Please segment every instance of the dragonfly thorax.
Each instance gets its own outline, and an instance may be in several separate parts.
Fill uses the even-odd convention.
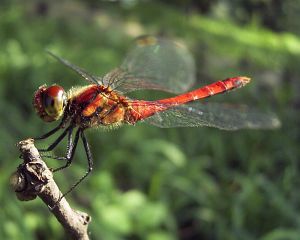
[[[49,87],[46,87],[46,85],[41,85],[34,95],[33,104],[35,108],[37,113],[43,121],[49,122],[57,120],[63,115],[65,107],[67,103],[67,98],[66,94],[64,90],[61,86],[57,85],[53,85]]]
[[[71,89],[68,93],[68,106],[64,114],[67,116],[66,119],[68,118],[83,129],[100,126],[112,126],[119,125],[123,122],[125,113],[127,108],[127,99],[122,95],[114,91],[109,87],[94,84],[84,87],[79,87]]]

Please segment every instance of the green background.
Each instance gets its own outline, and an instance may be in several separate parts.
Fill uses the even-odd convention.
[[[104,2],[94,0],[84,1],[1,1],[0,3],[0,109],[1,113],[0,144],[0,239],[66,239],[63,230],[40,199],[28,202],[19,202],[9,186],[9,176],[22,161],[18,158],[19,153],[15,145],[21,139],[40,135],[54,127],[56,123],[46,124],[37,117],[31,104],[34,92],[40,85],[58,83],[68,90],[71,86],[87,84],[77,75],[49,57],[44,50],[49,49],[61,56],[97,75],[102,75],[120,64],[134,38],[143,34],[160,35],[185,42],[195,57],[197,69],[197,82],[195,87],[232,76],[243,75],[252,77],[253,81],[245,88],[224,95],[212,97],[208,101],[242,103],[266,111],[276,112],[282,123],[281,128],[276,130],[245,130],[230,132],[209,128],[192,128],[160,129],[149,125],[125,126],[112,131],[90,130],[87,134],[95,160],[94,170],[90,177],[71,193],[67,198],[74,207],[87,212],[93,217],[89,228],[91,239],[104,239],[108,240],[127,239],[163,240],[178,239],[256,239],[267,240],[300,239],[299,149],[300,64],[300,1],[253,0],[237,1],[137,1],[131,0]],[[54,175],[62,191],[66,191],[86,170],[86,160],[83,146],[78,146],[72,167]],[[55,151],[55,155],[64,155],[65,142]],[[141,98],[151,96],[146,91],[135,95]],[[56,161],[47,160],[49,167],[59,166]],[[42,145],[47,146],[51,140],[47,140]]]

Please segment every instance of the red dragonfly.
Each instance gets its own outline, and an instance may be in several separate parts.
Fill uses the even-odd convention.
[[[66,164],[54,171],[60,170],[67,167],[71,164],[79,138],[82,140],[88,160],[88,169],[84,175],[64,196],[76,186],[91,172],[93,165],[92,155],[84,131],[89,128],[100,126],[118,126],[122,124],[134,125],[136,122],[143,121],[162,128],[175,127],[190,127],[207,126],[230,130],[245,128],[273,128],[278,126],[279,122],[276,117],[255,111],[251,111],[246,108],[233,108],[228,105],[204,104],[198,100],[242,87],[249,83],[250,78],[238,76],[230,78],[169,98],[151,101],[131,99],[123,94],[140,89],[154,89],[178,94],[186,91],[195,81],[195,64],[189,52],[182,46],[167,40],[149,36],[137,38],[135,47],[131,50],[120,67],[114,69],[103,77],[96,77],[68,61],[49,52],[56,59],[73,70],[91,84],[83,87],[73,88],[66,93],[62,87],[58,85],[47,86],[43,85],[36,91],[33,103],[38,114],[44,121],[49,122],[63,118],[56,128],[36,139],[46,139],[61,129],[65,129],[61,134],[48,148],[40,151],[51,151],[67,136],[68,140],[66,157],[55,157],[66,160]],[[72,141],[72,132],[77,127],[74,139]]]

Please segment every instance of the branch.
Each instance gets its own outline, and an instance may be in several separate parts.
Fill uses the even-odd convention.
[[[72,209],[64,197],[58,204],[57,202],[62,194],[54,181],[52,172],[43,161],[38,151],[34,145],[34,139],[27,139],[19,142],[17,145],[21,153],[24,162],[20,164],[16,172],[11,175],[11,184],[14,189],[19,200],[24,201],[34,200],[38,195],[61,224],[66,232],[74,239],[84,240],[88,240],[89,238],[87,231],[88,225],[92,218],[88,214]],[[56,206],[52,210],[52,206]]]

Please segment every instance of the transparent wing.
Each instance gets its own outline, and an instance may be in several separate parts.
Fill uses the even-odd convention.
[[[48,50],[46,50],[47,53],[60,62],[66,66],[70,68],[75,72],[84,78],[84,79],[93,84],[102,84],[102,79],[98,77],[94,76],[83,69],[73,64],[67,60],[61,57],[60,57],[53,53]]]
[[[151,36],[146,36],[136,39],[135,46],[127,55],[121,66],[107,74],[103,79],[104,84],[110,85],[115,88],[123,92],[128,92],[141,89],[148,89],[161,90],[174,93],[180,93],[185,91],[190,88],[195,81],[195,65],[192,57],[185,47],[171,41]]]
[[[203,126],[214,127],[226,130],[235,130],[244,128],[259,129],[268,129],[280,127],[280,121],[275,115],[268,113],[263,113],[257,110],[251,109],[245,106],[241,105],[236,106],[227,104],[207,103],[203,104],[199,103],[192,103],[178,106],[162,112],[157,113],[144,121],[148,123],[162,128],[179,127],[198,127]]]

